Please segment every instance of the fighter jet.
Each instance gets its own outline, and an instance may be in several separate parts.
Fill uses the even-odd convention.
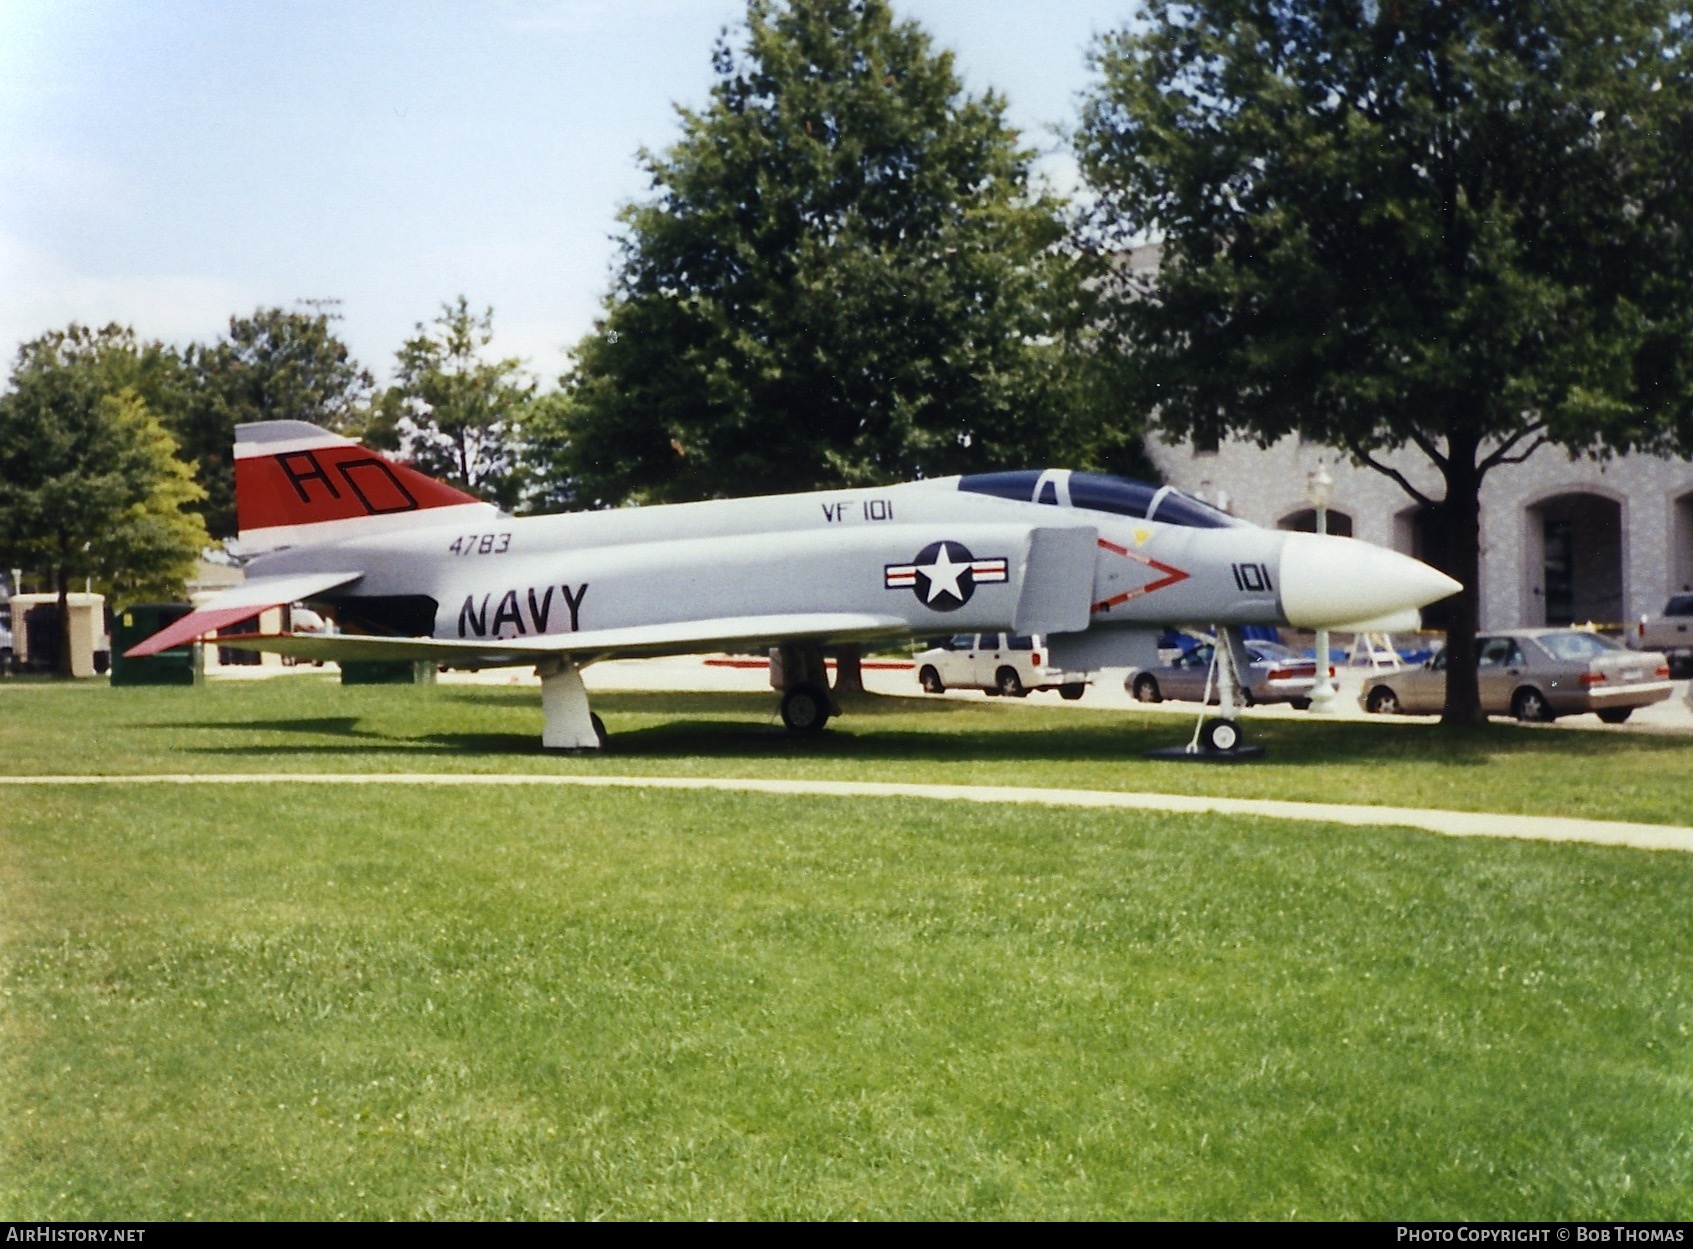
[[[335,620],[337,634],[221,636],[218,645],[320,660],[426,660],[451,669],[534,665],[541,679],[546,748],[591,751],[605,742],[579,672],[598,659],[779,647],[783,720],[793,731],[816,731],[838,712],[824,676],[824,645],[889,642],[925,634],[999,630],[1045,634],[1054,665],[1077,669],[1147,665],[1166,626],[1209,625],[1232,641],[1234,625],[1340,628],[1420,607],[1459,590],[1455,580],[1411,558],[1361,541],[1255,527],[1174,489],[1101,474],[1055,469],[964,475],[885,486],[517,518],[337,434],[298,421],[239,425],[235,447],[238,551],[248,557],[247,579],[126,652],[139,658],[254,618],[269,607],[303,601]],[[1231,645],[1218,646],[1225,697],[1221,730],[1206,730],[1209,749],[1233,748]]]

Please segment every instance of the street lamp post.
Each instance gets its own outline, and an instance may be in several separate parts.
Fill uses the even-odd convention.
[[[1319,629],[1315,635],[1316,675],[1311,694],[1309,711],[1322,715],[1334,714],[1337,691],[1330,678],[1329,635],[1327,629]],[[1308,476],[1307,498],[1315,511],[1315,532],[1320,535],[1327,534],[1327,509],[1333,493],[1333,479],[1320,462],[1317,469]]]

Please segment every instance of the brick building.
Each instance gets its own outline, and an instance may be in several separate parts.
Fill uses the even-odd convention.
[[[1661,611],[1670,592],[1693,589],[1693,461],[1626,455],[1604,462],[1573,460],[1555,447],[1543,447],[1524,463],[1497,468],[1485,478],[1481,500],[1480,625],[1487,628],[1579,622],[1622,623]],[[1440,563],[1439,531],[1396,483],[1371,469],[1352,466],[1342,452],[1290,437],[1264,450],[1249,442],[1224,440],[1214,451],[1149,439],[1148,450],[1168,482],[1255,523],[1273,527],[1311,528],[1312,513],[1306,494],[1308,475],[1323,463],[1335,481],[1329,512],[1330,532],[1344,533]],[[1415,452],[1381,457],[1430,497],[1439,499],[1444,489],[1432,465]]]

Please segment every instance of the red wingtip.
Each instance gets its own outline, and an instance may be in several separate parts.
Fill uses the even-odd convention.
[[[145,658],[196,639],[219,628],[253,618],[265,610],[268,605],[227,608],[192,612],[122,653],[125,659]]]

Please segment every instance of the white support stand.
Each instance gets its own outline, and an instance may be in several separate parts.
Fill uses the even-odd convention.
[[[542,744],[545,749],[575,751],[600,749],[602,743],[589,706],[588,697],[578,667],[567,657],[548,657],[537,664],[536,673],[541,680],[544,721]]]
[[[1391,633],[1365,632],[1357,634],[1348,657],[1348,667],[1365,666],[1375,670],[1402,666],[1403,660],[1397,651]]]
[[[1331,666],[1330,655],[1330,636],[1328,630],[1317,630],[1314,645],[1316,668],[1308,709],[1313,715],[1332,715],[1337,711],[1338,692],[1329,674]]]

